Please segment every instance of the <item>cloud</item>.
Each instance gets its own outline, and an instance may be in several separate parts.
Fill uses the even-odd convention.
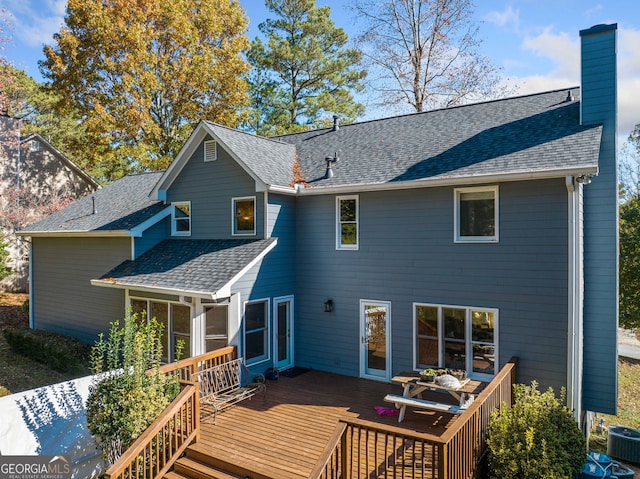
[[[519,25],[519,10],[514,10],[509,4],[503,12],[496,11],[492,11],[486,14],[483,18],[488,22],[500,27],[504,27],[510,25],[517,29]]]
[[[29,1],[11,0],[6,0],[6,7],[12,18],[13,29],[13,33],[16,38],[29,47],[39,47],[44,44],[50,44],[52,41],[53,34],[59,31],[61,26],[64,22],[64,15],[66,7],[66,0],[48,0],[42,3],[39,2],[35,9]]]
[[[517,85],[519,94],[526,94],[580,85],[580,41],[578,35],[561,32],[555,33],[552,27],[546,27],[537,35],[526,37],[522,43],[522,47],[537,56],[549,60],[552,66],[548,72],[539,72],[535,75],[516,77],[512,77],[505,81],[505,85],[511,86]],[[640,30],[618,27],[618,127],[619,139],[625,139],[636,124],[640,122],[640,88]]]

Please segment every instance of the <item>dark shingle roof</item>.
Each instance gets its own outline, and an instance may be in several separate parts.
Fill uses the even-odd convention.
[[[122,287],[141,288],[150,288],[160,290],[175,290],[199,294],[213,295],[226,285],[250,263],[266,253],[275,242],[275,238],[261,240],[189,240],[171,239],[163,241],[134,261],[125,261],[101,277],[100,282]]]
[[[82,198],[63,209],[38,222],[24,228],[20,231],[26,233],[49,232],[80,233],[92,231],[121,231],[133,228],[158,213],[166,207],[162,202],[150,200],[149,193],[163,172],[154,172],[127,176],[104,187]],[[93,201],[91,197],[95,197],[96,214],[93,214]]]
[[[217,137],[266,184],[271,185],[288,186],[293,176],[292,169],[295,156],[295,146],[291,144],[258,136],[212,123],[206,122],[208,126]]]
[[[370,184],[429,179],[460,178],[484,175],[531,172],[588,167],[597,168],[601,133],[601,126],[580,126],[580,101],[566,101],[568,89],[556,91],[353,124],[340,126],[339,130],[326,129],[283,136],[278,139],[294,144],[307,180],[313,188],[357,184]],[[335,176],[330,179],[323,179],[326,165],[324,158],[338,154],[339,161],[334,167]],[[573,96],[578,97],[579,89],[573,88]]]

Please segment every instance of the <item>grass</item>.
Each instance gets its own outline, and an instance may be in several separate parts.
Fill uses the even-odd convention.
[[[614,416],[612,415],[598,414],[596,424],[603,418],[604,433],[600,434],[594,431],[592,434],[590,446],[595,450],[602,452],[606,452],[606,443],[608,426],[613,425],[620,425],[635,429],[640,429],[640,361],[630,359],[622,358],[619,360],[618,383],[618,414]]]
[[[63,373],[52,369],[47,365],[12,352],[3,335],[0,333],[0,393],[14,393],[49,385],[90,374],[88,363],[72,373]],[[28,327],[28,316],[22,309],[22,304],[29,297],[25,294],[18,294],[0,293],[0,329],[18,330]],[[50,335],[50,341],[55,343],[56,339]]]

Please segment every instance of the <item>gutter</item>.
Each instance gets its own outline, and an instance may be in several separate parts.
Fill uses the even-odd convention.
[[[313,188],[305,188],[297,184],[295,188],[273,185],[268,185],[267,190],[277,193],[302,196],[313,195],[338,194],[377,191],[400,190],[431,187],[452,186],[501,182],[547,179],[588,176],[594,176],[598,174],[598,166],[591,166],[578,168],[526,171],[514,173],[504,173],[467,176],[441,176],[434,178],[406,181],[362,184],[350,184]]]

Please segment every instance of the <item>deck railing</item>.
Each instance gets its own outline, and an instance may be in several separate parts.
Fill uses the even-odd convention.
[[[443,435],[437,436],[424,433],[409,433],[406,429],[360,420],[341,420],[309,479],[347,479],[363,477],[430,479],[470,479],[475,477],[482,458],[486,450],[486,439],[491,414],[505,403],[512,404],[512,387],[515,382],[517,358],[512,358],[475,400],[470,407],[455,420]]]
[[[236,358],[237,347],[229,346],[198,356],[162,366],[159,370],[168,375],[176,375],[180,380],[182,390],[167,408],[142,434],[108,470],[104,476],[108,479],[152,479],[161,477],[169,471],[175,461],[191,443],[198,440],[200,432],[200,409],[198,384],[191,381],[199,369],[211,367]]]
[[[185,450],[190,443],[197,439],[199,432],[199,422],[200,418],[199,397],[197,385],[192,383],[181,382],[183,386],[182,390],[159,418],[146,429],[143,433],[107,471],[104,477],[108,479],[149,479],[161,477],[170,469],[175,461]]]

